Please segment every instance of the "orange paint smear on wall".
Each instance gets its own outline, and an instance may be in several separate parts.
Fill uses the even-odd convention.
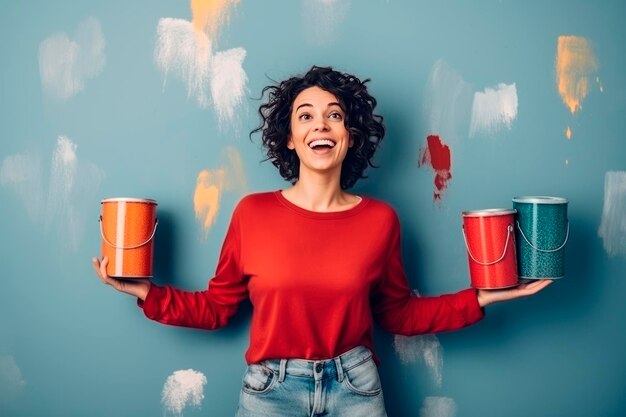
[[[203,230],[206,234],[214,223],[219,209],[225,174],[223,169],[215,170],[203,170],[198,174],[194,196],[194,209],[197,220],[201,223]]]
[[[228,147],[223,151],[221,167],[217,169],[205,169],[200,172],[197,177],[193,201],[196,218],[201,225],[205,238],[209,231],[216,221],[224,191],[233,191],[243,194],[247,191],[247,183],[243,166],[239,153],[235,147]]]
[[[598,64],[592,50],[590,42],[586,39],[582,37],[572,36],[561,36],[558,38],[556,62],[556,71],[558,91],[562,98],[564,103],[568,108],[572,114],[581,109],[583,99],[588,95],[590,87],[590,83],[589,79],[598,68]]]
[[[220,28],[223,22],[227,20],[230,6],[236,4],[240,0],[191,0],[190,4],[192,15],[192,25],[195,30],[204,32],[208,35],[210,39],[214,39]]]

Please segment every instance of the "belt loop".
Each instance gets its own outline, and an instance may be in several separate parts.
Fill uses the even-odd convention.
[[[279,369],[279,377],[278,382],[281,383],[283,382],[285,378],[286,372],[287,359],[282,359],[280,360]]]
[[[335,357],[334,359],[337,375],[337,380],[340,384],[343,380],[344,376],[343,368],[342,366],[340,357]]]

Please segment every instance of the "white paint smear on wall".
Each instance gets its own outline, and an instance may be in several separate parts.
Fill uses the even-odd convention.
[[[42,162],[40,156],[33,154],[26,153],[8,156],[4,159],[0,171],[0,185],[7,186],[13,188],[24,205],[29,216],[34,221],[38,221],[43,215],[45,201],[42,181],[43,177],[42,168]]]
[[[467,83],[456,70],[452,68],[443,60],[437,60],[433,66],[425,90],[423,104],[423,111],[426,116],[427,134],[435,133],[450,143],[455,144],[460,136],[466,134],[470,118],[470,113],[473,97],[473,90],[471,84]]]
[[[443,349],[436,335],[424,335],[410,336],[394,335],[394,346],[396,353],[402,362],[406,364],[423,362],[428,367],[432,380],[437,387],[441,387],[442,383],[443,355]],[[411,290],[415,296],[420,296],[418,290]]]
[[[234,120],[236,115],[235,111],[242,104],[246,89],[248,79],[242,65],[246,55],[246,50],[242,48],[234,48],[228,50],[216,53],[212,60],[211,89],[212,98],[218,118],[218,125],[221,129],[226,122]]]
[[[71,140],[64,136],[59,136],[57,140],[57,145],[53,152],[52,159],[50,181],[48,191],[48,199],[46,219],[48,223],[55,221],[64,214],[63,212],[69,205],[69,199],[74,183],[77,167],[76,146]]]
[[[159,19],[157,30],[157,41],[155,49],[155,61],[158,67],[164,74],[164,88],[167,76],[171,73],[180,78],[186,85],[188,97],[194,97],[200,107],[206,108],[209,104],[209,96],[208,92],[209,86],[210,62],[212,51],[211,43],[207,35],[202,31],[196,31],[191,22],[182,19],[168,18]]]
[[[15,398],[22,390],[26,385],[21,372],[13,356],[7,355],[0,355],[0,404],[9,402],[15,399]]]
[[[235,119],[237,109],[243,102],[248,79],[242,65],[246,55],[246,50],[242,48],[235,48],[213,54],[213,43],[204,31],[195,30],[192,23],[183,19],[165,18],[159,21],[157,32],[157,42],[155,48],[155,62],[157,66],[164,74],[164,88],[169,74],[172,74],[184,82],[187,90],[188,98],[194,98],[201,108],[207,108],[213,102],[218,119],[219,127],[223,128],[227,123]]]
[[[438,339],[435,335],[426,335],[410,336],[394,335],[394,347],[397,354],[401,361],[406,364],[413,363],[419,363],[423,362],[427,367],[434,383],[437,387],[441,387],[442,383],[443,355],[443,349]]]
[[[77,177],[78,161],[76,154],[77,145],[65,136],[59,136],[52,157],[45,220],[46,231],[58,231],[64,246],[73,249],[77,249],[82,231],[79,214],[73,205],[71,198]]]
[[[184,409],[189,406],[199,408],[204,397],[204,386],[207,382],[206,377],[200,372],[190,369],[176,371],[168,377],[163,387],[161,400],[166,413],[176,416],[181,416]]]
[[[330,43],[336,38],[338,30],[346,17],[350,8],[350,2],[347,0],[303,0],[303,11],[302,11],[304,26],[304,33],[308,41],[312,44],[322,46]]]
[[[86,221],[86,213],[90,212],[101,182],[105,175],[99,167],[88,161],[80,160],[77,155],[77,145],[65,136],[59,136],[52,154],[48,188],[44,189],[44,172],[40,157],[28,154],[17,154],[5,158],[0,171],[0,184],[13,188],[25,206],[34,224],[44,224],[46,233],[54,232],[58,234],[61,246],[76,252],[82,238]]]
[[[469,136],[473,138],[476,134],[485,133],[494,133],[504,128],[511,129],[512,123],[517,116],[518,106],[518,100],[516,87],[515,83],[511,84],[500,83],[496,88],[487,88],[482,92],[476,92],[474,95],[471,120],[469,132]]]
[[[609,256],[626,255],[626,171],[609,171],[605,175],[604,203],[602,214],[601,223],[599,227],[598,234],[603,240],[604,249]]]
[[[455,402],[452,398],[444,397],[425,397],[423,403],[422,407],[420,410],[420,417],[455,417],[457,413],[457,407]]]
[[[49,37],[40,43],[39,50],[39,68],[42,85],[46,93],[57,98],[66,99],[84,90],[86,80],[97,76],[102,72],[105,62],[105,41],[99,21],[93,17],[89,17],[80,23],[77,29],[75,39],[71,39],[66,33],[58,33]]]

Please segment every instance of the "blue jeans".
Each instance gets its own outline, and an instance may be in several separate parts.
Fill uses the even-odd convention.
[[[294,417],[334,416],[357,417],[361,416],[374,417],[386,417],[383,395],[377,367],[372,358],[372,354],[367,348],[359,346],[335,358],[326,360],[308,360],[294,359],[268,360],[255,364],[249,365],[244,376],[237,417],[283,416]]]

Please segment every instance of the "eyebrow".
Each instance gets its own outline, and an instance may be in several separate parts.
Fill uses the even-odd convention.
[[[303,103],[296,108],[296,111],[303,107],[313,107],[313,105],[309,103]],[[327,104],[327,107],[336,106],[341,107],[339,108],[343,110],[338,102],[337,102],[331,102]]]

